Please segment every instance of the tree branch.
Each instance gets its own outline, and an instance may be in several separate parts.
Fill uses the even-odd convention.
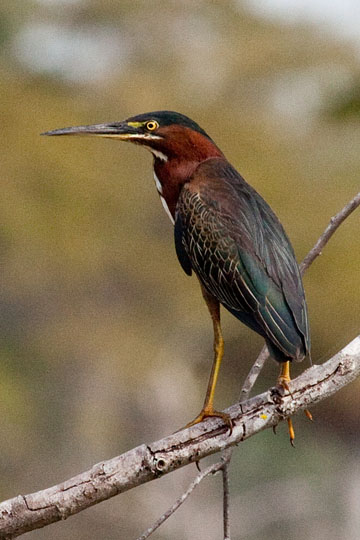
[[[343,209],[330,219],[330,221],[327,227],[314,246],[306,256],[300,265],[300,270],[303,275],[305,271],[319,255],[321,255],[322,250],[329,240],[334,233],[341,224],[360,204],[360,191]]]
[[[265,363],[269,356],[268,347],[264,345],[255,362],[249,372],[244,382],[240,392],[239,400],[240,402],[246,400],[249,396],[252,389]]]
[[[138,540],[144,540],[170,516],[179,507],[206,476],[219,470],[223,471],[224,513],[224,540],[230,539],[228,468],[231,457],[231,447],[262,430],[275,425],[281,420],[329,396],[356,378],[360,373],[360,335],[355,340],[322,366],[313,366],[291,383],[292,397],[288,395],[282,396],[274,389],[227,409],[235,423],[231,436],[218,420],[212,419],[147,446],[142,445],[120,456],[96,465],[91,469],[61,484],[26,496],[21,495],[0,504],[0,538],[6,540],[66,518],[104,500],[144,483],[222,449],[222,459],[208,468],[197,476],[186,491]],[[316,258],[339,226],[360,204],[360,192],[340,212],[333,217],[322,235],[300,265],[302,275]],[[241,399],[247,399],[268,355],[267,348],[264,347],[248,375],[241,390]]]
[[[239,443],[267,428],[277,425],[279,421],[330,396],[355,379],[360,373],[360,335],[340,352],[321,366],[314,365],[291,382],[292,397],[287,393],[281,395],[278,389],[273,388],[240,404],[233,405],[226,411],[231,415],[234,425],[231,435],[220,419],[210,418],[199,424],[147,445],[138,446],[122,455],[96,465],[91,469],[60,484],[29,495],[21,495],[0,504],[0,538],[8,540],[29,531],[66,518],[104,500],[133,488],[228,447]]]
[[[229,467],[232,455],[232,449],[234,448],[230,447],[223,450],[222,455],[221,461],[217,463],[222,463],[223,487],[223,526],[224,540],[231,540],[230,537],[230,492],[229,471]]]
[[[211,465],[197,475],[193,481],[192,481],[187,489],[174,503],[159,519],[140,536],[137,540],[145,540],[180,507],[194,490],[200,483],[204,478],[219,471],[224,465],[220,461],[216,463]]]

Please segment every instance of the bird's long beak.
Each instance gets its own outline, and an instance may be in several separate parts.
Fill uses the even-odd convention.
[[[41,135],[53,136],[72,135],[92,135],[100,137],[113,138],[121,140],[127,140],[143,138],[144,134],[140,131],[139,126],[123,121],[124,122],[119,122],[104,124],[100,124],[81,126],[63,128],[42,133]]]

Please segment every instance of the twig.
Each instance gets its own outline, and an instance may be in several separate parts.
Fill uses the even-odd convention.
[[[222,455],[221,459],[224,464],[222,469],[223,475],[223,514],[224,536],[224,540],[231,540],[230,535],[230,502],[229,479],[229,468],[234,448],[230,447],[222,451]],[[266,344],[261,351],[249,372],[242,386],[239,398],[239,402],[245,401],[249,396],[252,389],[263,367],[265,362],[269,356]]]
[[[137,540],[145,540],[171,516],[185,501],[189,496],[205,477],[218,471],[224,466],[220,461],[214,464],[213,464],[197,475],[195,479],[192,481],[187,489],[175,502],[158,520],[141,535]]]
[[[174,502],[174,504],[167,509],[152,526],[147,529],[137,540],[145,540],[170,517],[185,501],[202,480],[211,474],[214,474],[220,470],[222,470],[224,479],[224,471],[228,464],[228,453],[232,448],[228,448],[223,451],[223,456],[221,460],[207,467],[204,471],[200,472],[190,484],[186,491]],[[225,473],[226,479],[224,482],[224,505],[224,540],[230,540],[229,500],[228,477],[227,472]]]
[[[240,402],[248,398],[253,387],[266,361],[269,356],[268,350],[266,344],[262,349],[255,362],[249,372],[245,380],[241,389],[240,394],[239,400]]]
[[[314,365],[291,382],[292,397],[288,394],[282,395],[271,389],[240,404],[236,404],[227,409],[233,422],[232,434],[219,418],[210,418],[201,423],[148,445],[144,444],[108,461],[97,464],[91,469],[63,483],[29,495],[21,495],[0,504],[0,539],[8,540],[29,531],[66,518],[104,500],[162,476],[188,464],[243,441],[263,430],[276,425],[279,421],[332,395],[360,375],[360,335],[346,347],[323,365]]]
[[[300,270],[303,275],[305,271],[312,263],[321,253],[324,247],[337,229],[341,224],[360,204],[360,191],[343,209],[330,219],[330,221],[327,227],[314,246],[306,256],[300,265]]]
[[[233,448],[229,447],[222,452],[222,459],[223,465],[222,469],[223,487],[223,520],[224,540],[231,540],[230,525],[230,498],[229,475],[229,467]]]

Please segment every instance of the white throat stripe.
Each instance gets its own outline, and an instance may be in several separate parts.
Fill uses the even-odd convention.
[[[166,201],[163,196],[160,195],[160,198],[163,206],[169,218],[173,225],[175,223],[172,214],[171,214],[167,204]]]
[[[172,223],[174,224],[174,219],[169,209],[165,199],[162,195],[163,191],[162,185],[154,170],[154,178],[157,190],[161,200],[164,209]]]
[[[154,156],[162,161],[167,162],[168,160],[167,156],[163,153],[161,151],[154,149],[150,147],[150,150]]]
[[[162,194],[163,190],[162,185],[154,170],[154,178],[157,190],[159,194]]]

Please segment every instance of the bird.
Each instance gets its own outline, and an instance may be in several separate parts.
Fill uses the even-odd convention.
[[[214,408],[214,394],[224,350],[224,343],[220,319],[220,306],[224,307],[239,321],[264,338],[271,357],[281,365],[277,385],[290,392],[290,362],[301,361],[310,354],[310,336],[307,305],[301,276],[292,245],[282,225],[272,209],[256,190],[250,186],[231,164],[211,137],[195,122],[185,115],[172,111],[163,110],[136,115],[123,121],[63,128],[42,133],[49,136],[86,135],[115,139],[140,145],[152,153],[155,184],[162,204],[174,227],[175,250],[180,264],[187,275],[196,274],[212,320],[214,339],[214,357],[204,403],[200,412],[186,427],[202,422],[207,417],[220,417],[231,430],[232,422],[229,415]],[[295,436],[291,418],[287,418],[291,445]]]

